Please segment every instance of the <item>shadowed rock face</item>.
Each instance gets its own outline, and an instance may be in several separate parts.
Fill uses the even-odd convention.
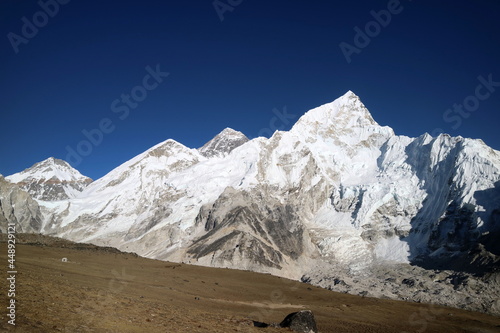
[[[202,147],[198,149],[199,153],[204,156],[208,158],[216,156],[220,157],[229,154],[231,151],[245,143],[249,140],[244,134],[238,131],[228,128],[226,128],[220,133]]]
[[[283,264],[297,259],[303,252],[303,227],[293,207],[288,205],[282,205],[272,200],[262,201],[263,196],[255,193],[238,192],[229,187],[212,205],[202,207],[196,219],[198,225],[204,226],[205,234],[198,239],[189,247],[188,251],[194,258],[199,259],[210,255],[212,263],[225,263],[245,262],[250,266],[257,265],[274,268],[281,269]]]
[[[429,245],[430,249],[435,250],[445,246],[450,250],[455,251],[464,251],[469,250],[472,244],[476,243],[479,236],[479,234],[474,225],[474,216],[475,205],[464,204],[461,208],[456,202],[452,202],[447,209],[445,215],[433,229],[429,241]]]
[[[84,181],[61,181],[55,178],[47,180],[40,180],[36,182],[24,182],[16,183],[35,198],[46,201],[51,201],[64,200],[69,198],[67,191],[68,187],[80,193],[92,180]]]
[[[7,233],[7,225],[10,223],[15,225],[16,232],[37,233],[41,230],[43,218],[41,210],[37,202],[31,198],[29,194],[17,186],[8,182],[0,175],[0,233]]]

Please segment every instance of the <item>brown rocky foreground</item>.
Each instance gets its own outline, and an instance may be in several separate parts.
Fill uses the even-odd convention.
[[[1,298],[3,312],[0,330],[22,332],[233,332],[291,332],[287,329],[253,327],[253,321],[269,323],[280,322],[289,313],[304,309],[312,309],[320,332],[500,332],[500,318],[484,314],[443,307],[406,302],[366,298],[333,292],[306,284],[268,275],[236,270],[210,268],[146,259],[113,249],[73,243],[59,239],[36,235],[17,235],[16,258],[16,327],[8,324],[7,309],[9,298],[4,291]],[[3,263],[2,290],[7,290],[7,248],[5,235],[1,235],[0,257]]]

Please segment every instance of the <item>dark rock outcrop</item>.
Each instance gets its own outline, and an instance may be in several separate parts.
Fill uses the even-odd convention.
[[[250,140],[242,133],[229,128],[226,128],[220,133],[202,147],[197,150],[201,153],[200,154],[208,158],[216,156],[220,157],[230,153],[234,149]]]
[[[317,333],[318,331],[315,319],[312,311],[308,310],[304,310],[298,312],[292,313],[286,316],[284,320],[279,324],[280,327],[285,328],[290,328],[292,331],[302,333]]]

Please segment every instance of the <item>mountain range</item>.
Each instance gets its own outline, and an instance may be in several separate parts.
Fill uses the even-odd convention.
[[[350,91],[334,101],[306,112],[289,131],[277,131],[269,138],[260,137],[249,140],[243,133],[227,128],[199,149],[189,148],[171,139],[162,142],[119,166],[94,182],[61,160],[50,158],[16,174],[0,179],[0,220],[16,223],[18,231],[47,234],[75,241],[111,246],[146,257],[216,267],[224,267],[257,271],[304,281],[335,290],[371,296],[397,298],[440,303],[499,314],[500,220],[500,153],[481,141],[442,134],[436,137],[426,134],[413,138],[395,134],[392,128],[378,124],[358,97]]]

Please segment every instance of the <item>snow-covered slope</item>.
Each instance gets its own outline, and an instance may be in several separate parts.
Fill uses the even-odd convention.
[[[457,267],[470,260],[470,253],[482,254],[473,260],[475,269],[484,262],[489,269],[497,263],[498,246],[495,240],[500,233],[500,152],[491,149],[481,141],[443,135],[432,137],[427,134],[414,138],[396,135],[392,129],[378,125],[358,97],[349,91],[342,97],[305,113],[288,132],[276,131],[270,139],[260,137],[250,141],[239,132],[227,128],[200,149],[190,149],[173,140],[163,142],[130,160],[88,186],[79,195],[54,203],[43,202],[44,221],[42,232],[75,240],[113,246],[154,258],[188,262],[213,266],[255,270],[298,279],[314,270],[318,281],[328,281],[334,272],[349,272],[353,274],[367,274],[376,266],[408,263],[446,268]]]
[[[204,158],[194,149],[190,149],[170,139],[151,148],[145,152],[126,162],[91,184],[76,198],[58,206],[51,205],[47,206],[51,213],[44,230],[48,233],[80,235],[79,237],[104,238],[109,238],[111,242],[121,243],[123,238],[130,238],[134,235],[140,236],[141,232],[145,232],[162,220],[156,216],[165,216],[169,210],[160,203],[165,199],[170,199],[186,195],[184,191],[176,189],[169,177],[197,163]],[[95,221],[99,221],[96,227]]]
[[[62,200],[76,197],[88,184],[93,181],[89,178],[84,176],[66,162],[62,160],[51,157],[43,161],[35,164],[31,167],[20,172],[4,178],[12,183],[16,184],[26,191],[34,198],[46,201],[51,201]]]

